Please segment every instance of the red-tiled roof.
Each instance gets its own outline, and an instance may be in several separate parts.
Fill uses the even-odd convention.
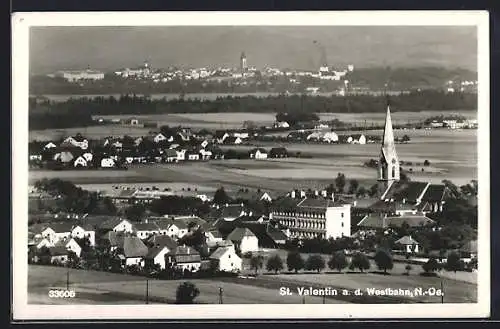
[[[236,228],[228,235],[227,239],[233,241],[240,241],[245,237],[255,237],[255,235],[250,229],[246,228],[238,227],[240,228]]]
[[[124,254],[127,258],[132,257],[142,257],[146,256],[148,252],[148,248],[144,244],[138,237],[130,236],[126,236],[124,237],[123,248],[123,252]]]

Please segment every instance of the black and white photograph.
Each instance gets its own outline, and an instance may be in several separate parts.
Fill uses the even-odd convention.
[[[13,221],[13,283],[14,315],[24,319],[100,319],[321,318],[476,317],[489,315],[490,292],[489,187],[489,33],[487,12],[393,12],[345,12],[21,13],[13,15]]]

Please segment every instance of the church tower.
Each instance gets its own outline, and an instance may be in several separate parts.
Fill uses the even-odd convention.
[[[242,52],[240,58],[240,67],[241,73],[246,73],[247,71],[247,59],[245,53],[246,52]]]
[[[392,124],[389,103],[387,106],[387,110],[383,137],[378,167],[378,180],[381,184],[383,189],[386,190],[391,186],[394,181],[399,181],[400,177],[400,168],[395,146],[393,129]]]

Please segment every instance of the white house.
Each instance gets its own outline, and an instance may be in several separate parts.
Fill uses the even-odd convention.
[[[75,158],[74,165],[74,167],[87,167],[87,161],[83,156],[79,156],[76,160]]]
[[[259,250],[258,245],[258,239],[253,232],[247,228],[243,228],[239,227],[241,228],[236,228],[228,235],[227,240],[233,242],[238,250],[242,253],[257,251]]]
[[[173,237],[182,238],[186,233],[187,235],[188,231],[187,226],[186,226],[182,223],[180,221],[176,221],[176,222],[169,225],[168,228],[167,232],[166,234],[171,237]]]
[[[103,158],[101,161],[101,167],[106,168],[111,168],[116,166],[116,165],[115,161],[111,158]]]
[[[167,139],[162,133],[158,133],[154,138],[155,139],[153,139],[155,143],[159,143],[159,142],[167,140]]]
[[[89,227],[86,227],[86,225],[78,225],[74,226],[71,232],[71,236],[74,238],[80,238],[78,239],[88,238],[91,246],[95,246],[95,231]]]
[[[177,161],[184,161],[185,159],[186,150],[184,149],[182,150],[178,150],[176,151],[177,155]]]
[[[56,148],[56,145],[52,142],[47,143],[44,147],[44,149],[47,149]]]
[[[212,152],[208,150],[203,149],[199,151],[200,156],[202,160],[207,160],[211,159],[212,155]]]
[[[62,222],[58,223],[52,223],[47,226],[41,233],[42,237],[46,238],[48,239],[50,243],[54,244],[58,242],[60,240],[69,238],[71,235],[72,228],[73,224],[68,222]]]
[[[203,148],[206,148],[208,146],[209,142],[206,140],[205,140],[199,145]]]
[[[104,222],[100,227],[102,229],[107,229],[111,230],[115,232],[123,232],[132,233],[133,231],[133,226],[128,220],[124,219],[117,218],[113,218],[109,220]]]
[[[360,135],[353,135],[348,137],[347,142],[353,144],[366,144],[366,137],[362,134]]]
[[[166,266],[165,255],[169,253],[170,251],[168,247],[164,246],[160,247],[154,247],[149,249],[148,253],[145,258],[146,263],[150,262],[150,264],[155,264],[159,265],[162,270],[166,268]]]
[[[196,161],[200,159],[200,155],[199,153],[189,152],[188,153],[188,160],[192,161]]]
[[[334,132],[326,132],[323,136],[323,141],[330,143],[333,142],[338,142],[339,139],[337,134]]]
[[[245,139],[249,137],[249,136],[248,132],[236,132],[232,135],[235,137],[238,137],[242,139]]]
[[[80,245],[72,238],[65,238],[67,239],[62,239],[58,241],[55,245],[57,247],[63,247],[67,249],[65,250],[71,251],[75,253],[77,257],[80,257],[82,249]]]
[[[125,265],[127,266],[134,265],[143,266],[143,259],[148,253],[148,249],[144,243],[142,242],[140,238],[132,236],[125,236],[123,241],[123,245],[122,252],[125,259]]]
[[[168,264],[170,264],[175,268],[183,270],[189,270],[195,272],[199,270],[201,265],[201,258],[199,253],[193,248],[185,246],[179,246],[173,251],[167,254],[166,258]]]
[[[237,255],[235,251],[234,246],[229,246],[227,247],[220,247],[215,250],[210,256],[210,260],[214,262],[217,270],[219,271],[232,272],[240,272],[242,269],[242,259]]]
[[[266,150],[262,148],[257,148],[250,151],[250,158],[257,159],[267,159],[267,157],[268,155]]]
[[[405,252],[410,253],[418,253],[419,251],[419,243],[410,236],[403,236],[403,237],[396,241],[395,243],[399,245],[403,246]]]
[[[160,234],[160,230],[159,226],[154,223],[150,222],[147,222],[143,223],[137,223],[134,225],[134,229],[138,238],[142,239],[146,239],[155,234]]]
[[[88,162],[92,161],[93,157],[93,154],[89,152],[87,152],[82,155],[84,159]]]
[[[290,127],[288,123],[289,122],[283,121],[278,121],[280,122],[275,122],[274,127],[277,128],[288,128]]]

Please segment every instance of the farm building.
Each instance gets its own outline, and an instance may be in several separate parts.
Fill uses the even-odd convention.
[[[255,159],[267,159],[268,155],[266,150],[262,148],[254,148],[256,149],[252,149],[249,153],[250,158]]]
[[[210,256],[210,260],[214,263],[215,267],[218,271],[233,272],[240,272],[242,269],[242,259],[237,255],[235,251],[234,246],[229,246],[227,247],[220,247],[215,250]]]
[[[145,264],[146,268],[147,266],[155,264],[155,265],[159,265],[162,270],[166,268],[165,256],[170,252],[169,248],[165,246],[156,246],[149,249],[148,253],[145,257]]]
[[[241,253],[251,252],[259,250],[258,243],[258,239],[252,231],[247,228],[243,228],[235,228],[227,237],[227,239],[235,244],[235,248]]]
[[[102,168],[112,168],[116,166],[116,165],[115,161],[111,158],[105,158],[101,159],[101,164],[100,164]]]
[[[166,259],[168,264],[174,268],[195,272],[199,270],[201,265],[201,259],[200,255],[194,248],[186,246],[179,246],[173,251],[167,254]]]
[[[288,157],[288,153],[285,147],[278,147],[276,148],[271,148],[269,155],[270,158],[284,158]]]
[[[74,162],[73,161],[74,167],[86,167],[88,166],[88,162],[87,161],[83,156],[78,156],[80,157],[76,158]]]

